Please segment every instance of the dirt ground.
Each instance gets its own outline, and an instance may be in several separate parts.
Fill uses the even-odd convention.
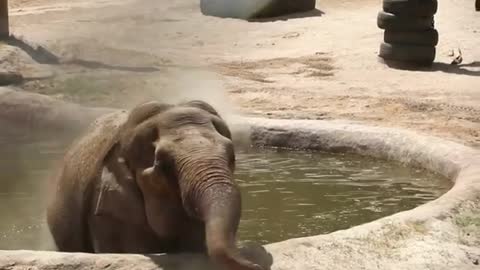
[[[381,8],[381,0],[333,0],[317,1],[317,10],[300,15],[253,22],[204,16],[200,13],[197,0],[156,1],[152,0],[119,0],[115,1],[71,0],[10,0],[11,27],[14,34],[41,45],[59,57],[60,64],[44,63],[39,67],[52,71],[56,76],[40,80],[29,80],[22,88],[89,105],[128,107],[142,100],[154,97],[163,99],[202,98],[227,111],[278,118],[339,119],[364,122],[375,125],[401,127],[456,140],[480,148],[480,12],[475,12],[473,0],[441,0],[435,21],[440,37],[435,65],[429,69],[415,71],[394,69],[379,61],[377,53],[384,34],[376,25],[376,14]],[[449,64],[453,58],[449,53],[460,48],[463,52],[463,64],[455,66]]]

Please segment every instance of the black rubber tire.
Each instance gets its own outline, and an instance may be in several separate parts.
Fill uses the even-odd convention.
[[[476,0],[475,3],[475,9],[476,11],[480,11],[480,0]]]
[[[423,31],[405,31],[385,30],[384,35],[384,43],[400,44],[413,45],[436,46],[439,40],[439,35],[437,29],[430,29]]]
[[[296,13],[309,11],[315,9],[316,0],[200,0],[200,6],[201,12],[205,15],[228,18],[252,19],[274,17]]]
[[[428,65],[432,64],[435,58],[436,51],[435,47],[431,46],[406,45],[400,44],[395,44],[381,43],[380,49],[379,56],[386,60],[392,60],[402,62],[412,63],[420,65]]]
[[[388,30],[405,31],[418,31],[432,29],[434,26],[434,22],[433,17],[412,17],[400,16],[385,12],[382,11],[378,13],[377,20],[377,26],[382,29]]]
[[[438,7],[438,0],[383,0],[383,10],[386,12],[398,15],[413,16],[417,16],[428,17],[432,16],[437,13]]]

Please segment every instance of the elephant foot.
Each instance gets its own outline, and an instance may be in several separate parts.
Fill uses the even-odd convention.
[[[236,250],[230,250],[225,250],[214,252],[211,256],[212,260],[223,270],[265,270],[261,266],[250,261],[246,259]]]

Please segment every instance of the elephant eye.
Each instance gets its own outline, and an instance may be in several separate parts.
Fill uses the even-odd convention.
[[[233,144],[230,143],[226,145],[226,153],[228,158],[229,166],[234,167],[236,158]]]
[[[166,150],[165,149],[160,147],[156,150],[154,163],[154,167],[159,170],[160,170],[170,176],[173,176],[174,168],[174,160],[170,153]]]
[[[232,139],[232,136],[230,131],[228,127],[224,121],[217,117],[213,117],[212,119],[212,123],[214,127],[217,131],[219,133],[230,140]]]
[[[236,156],[234,155],[233,154],[231,158],[230,159],[230,163],[229,161],[230,166],[234,167],[235,165],[236,160]]]

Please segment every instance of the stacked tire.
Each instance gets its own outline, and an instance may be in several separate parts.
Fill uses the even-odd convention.
[[[384,29],[384,41],[380,47],[379,56],[387,61],[392,60],[398,62],[422,66],[428,66],[432,64],[435,58],[436,50],[436,45],[438,44],[439,36],[437,31],[434,27],[434,16],[437,12],[438,6],[437,0],[383,0],[383,11],[379,12],[377,18],[377,24],[379,28]]]

